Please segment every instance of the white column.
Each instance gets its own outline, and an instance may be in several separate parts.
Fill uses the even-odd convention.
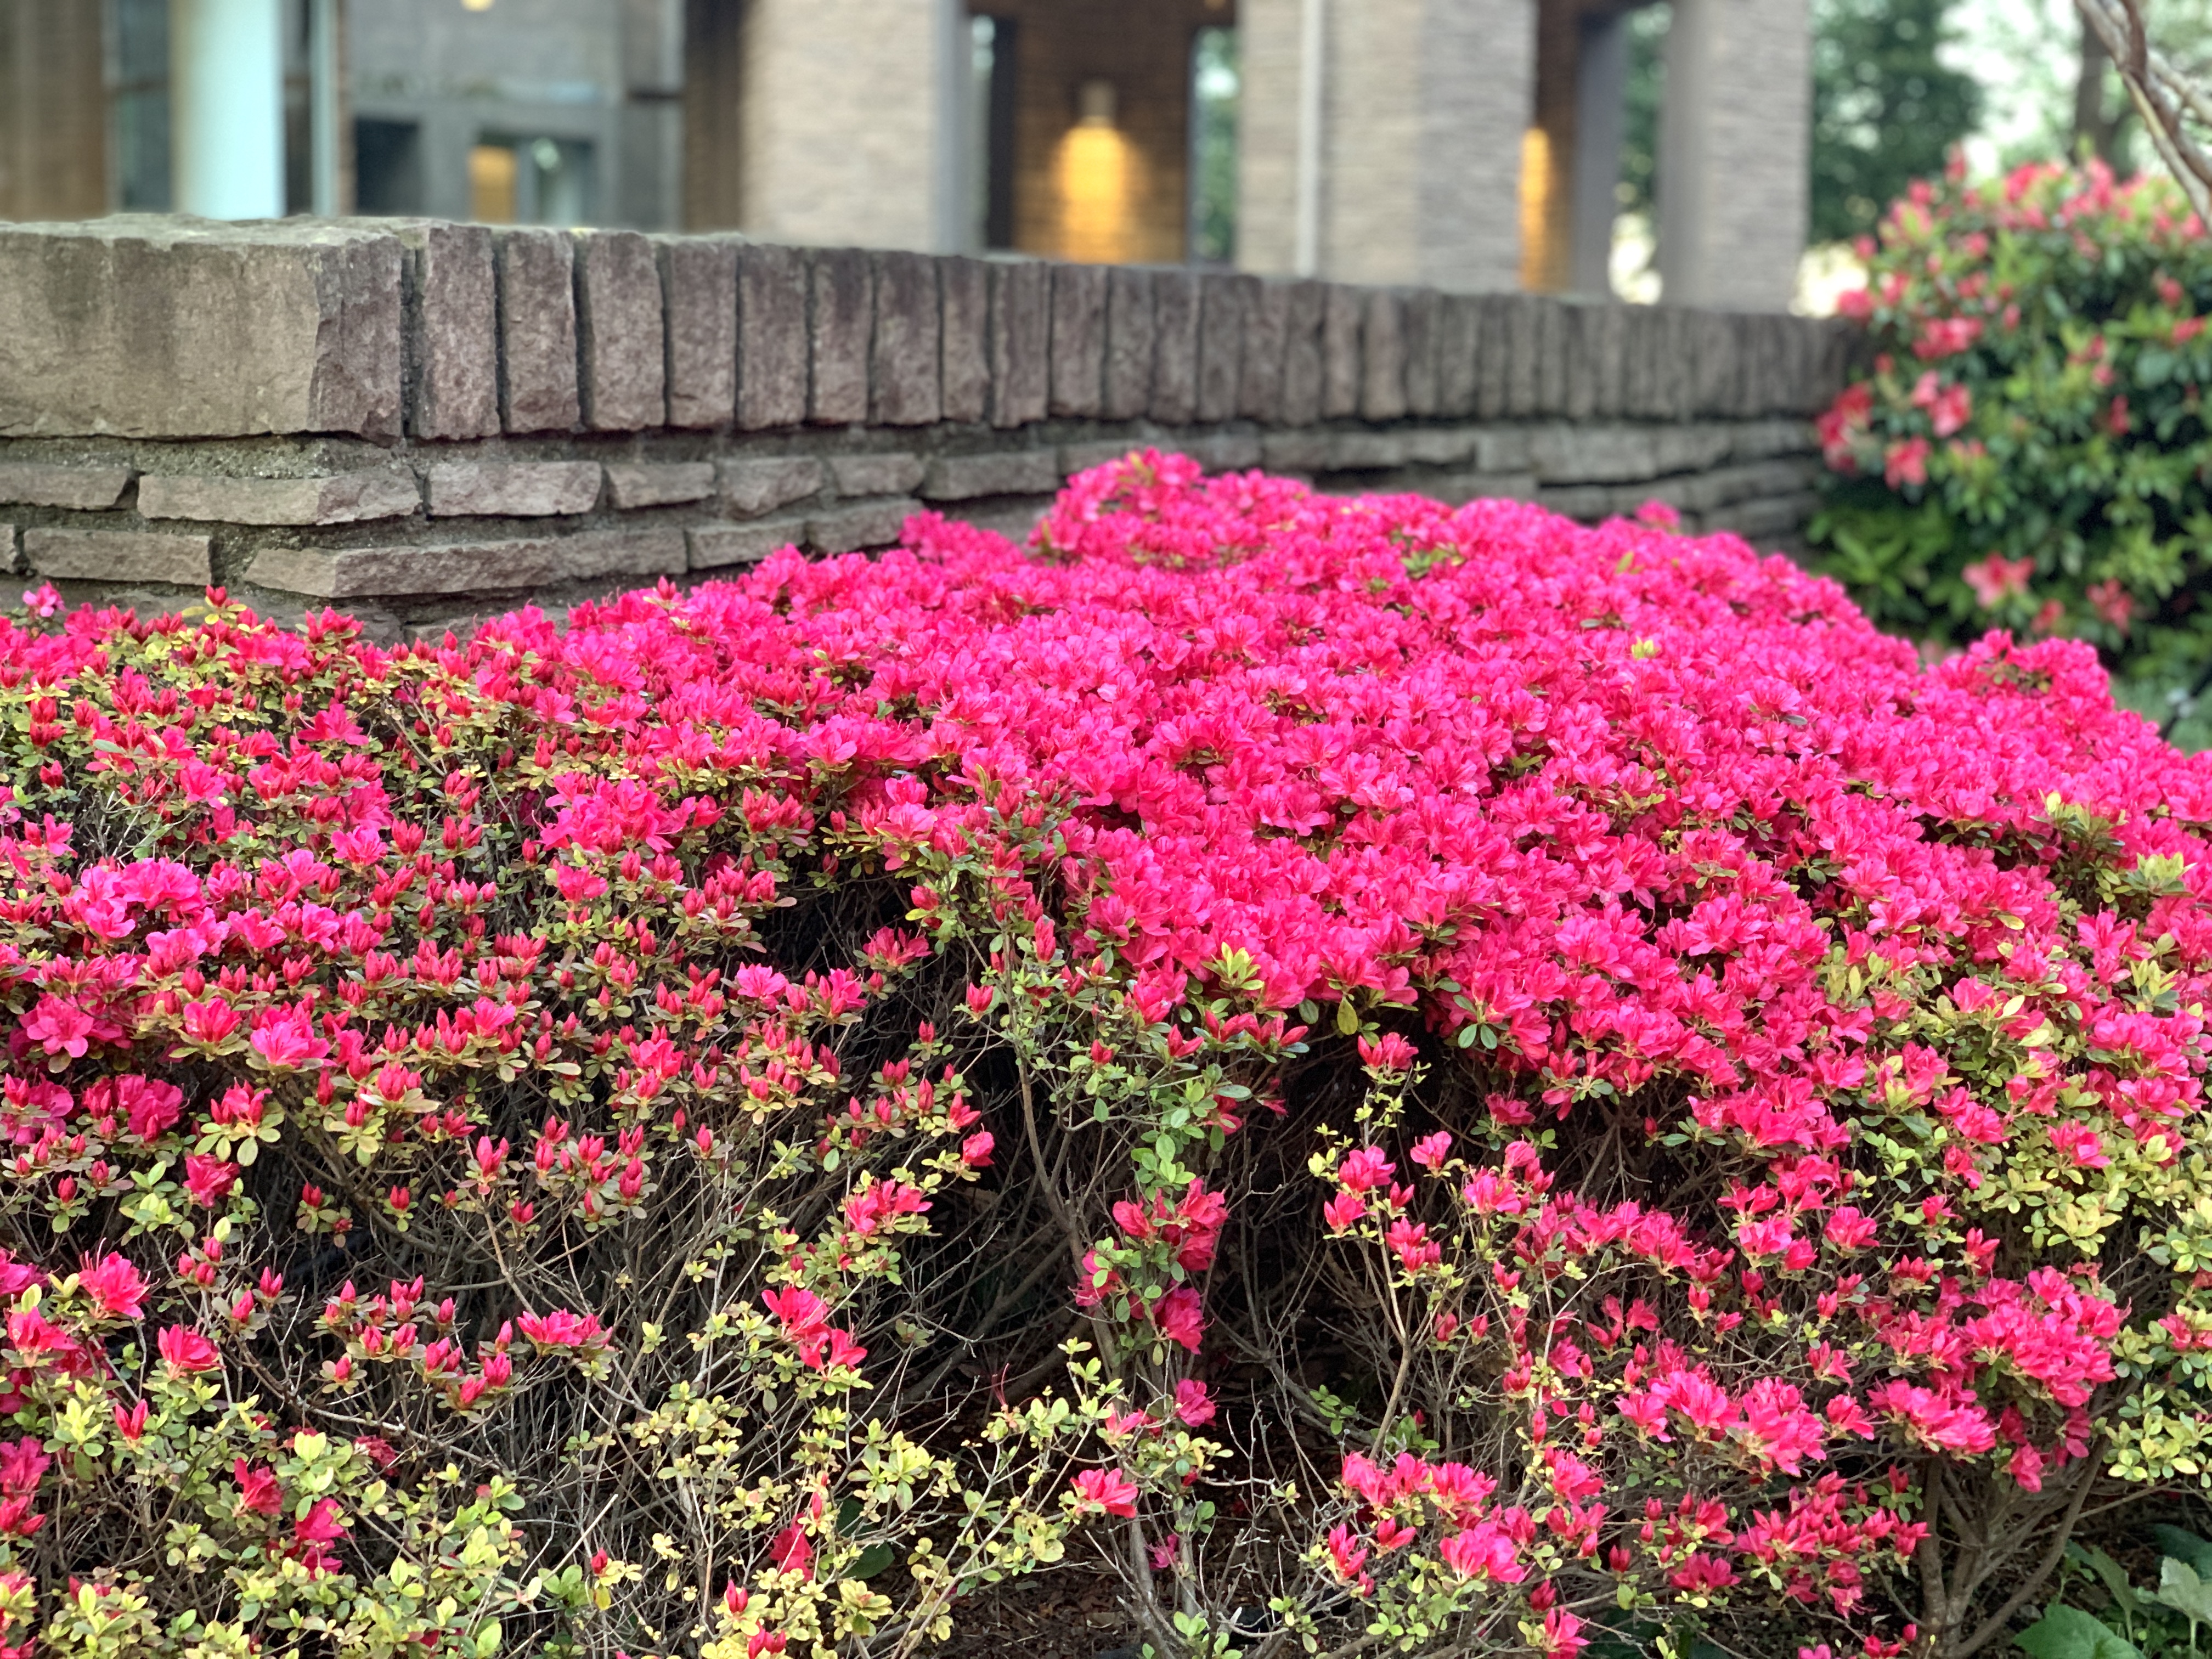
[[[280,217],[285,210],[282,0],[171,0],[173,195],[178,210],[225,220]]]
[[[1586,15],[1580,22],[1572,189],[1571,290],[1580,295],[1610,298],[1610,258],[1625,127],[1628,33],[1626,13]]]
[[[965,0],[937,0],[935,79],[938,105],[936,117],[935,232],[933,251],[948,253],[973,252],[975,241],[975,169],[976,104],[972,27]]]
[[[310,0],[308,51],[310,55],[310,169],[312,210],[317,216],[336,217],[341,210],[339,183],[340,127],[341,0]]]

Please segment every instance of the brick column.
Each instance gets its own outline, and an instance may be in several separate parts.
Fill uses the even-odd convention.
[[[708,159],[693,151],[692,163],[734,167],[741,170],[742,229],[762,239],[788,242],[921,249],[936,248],[945,222],[937,203],[945,178],[939,148],[960,137],[945,131],[941,58],[952,36],[944,26],[939,0],[756,0],[743,14],[737,106],[738,155]]]
[[[1806,0],[1674,0],[1667,46],[1658,177],[1662,295],[1668,304],[1782,311],[1791,298],[1807,224],[1810,106],[1810,27]]]
[[[1519,190],[1522,137],[1530,120],[1534,64],[1535,0],[1243,0],[1238,15],[1244,70],[1240,132],[1239,259],[1249,270],[1285,275],[1295,269],[1301,88],[1309,6],[1323,7],[1316,274],[1340,281],[1429,284],[1457,289],[1514,288],[1520,270]]]

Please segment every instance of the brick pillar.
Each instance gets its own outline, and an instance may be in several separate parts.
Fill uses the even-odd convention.
[[[1788,307],[1804,240],[1808,211],[1810,102],[1810,26],[1806,0],[1674,0],[1668,40],[1657,186],[1660,214],[1659,258],[1663,298],[1668,304],[1778,311]]]
[[[1238,12],[1244,75],[1240,118],[1239,261],[1253,270],[1286,274],[1295,270],[1300,187],[1301,85],[1312,6],[1322,8],[1316,243],[1318,275],[1346,282],[1420,283],[1453,289],[1512,289],[1520,272],[1519,190],[1523,137],[1530,121],[1534,69],[1535,0],[1242,0]]]
[[[945,176],[939,146],[961,138],[945,132],[942,58],[952,34],[943,24],[941,0],[752,0],[738,25],[738,86],[735,98],[736,155],[704,156],[694,125],[691,164],[736,167],[742,230],[763,240],[800,244],[930,249],[938,246],[945,220],[938,202]],[[719,216],[701,210],[723,193],[695,183],[690,192],[695,224]]]
[[[101,7],[82,0],[10,0],[0,8],[0,220],[70,219],[100,216],[108,210],[106,163],[106,100],[103,82]]]

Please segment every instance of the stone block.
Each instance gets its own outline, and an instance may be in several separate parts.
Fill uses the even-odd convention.
[[[1623,386],[1621,413],[1634,418],[1656,418],[1659,413],[1661,367],[1659,362],[1662,325],[1659,307],[1637,305],[1620,307],[1622,319]]]
[[[1431,289],[1414,289],[1402,295],[1401,313],[1405,357],[1403,388],[1407,414],[1419,419],[1435,416],[1439,408],[1438,374],[1442,327],[1442,295]]]
[[[1184,453],[1198,462],[1209,473],[1239,471],[1258,467],[1262,462],[1262,447],[1257,432],[1232,430],[1197,435],[1181,441],[1161,443],[1162,450]]]
[[[935,422],[942,415],[939,363],[942,319],[936,261],[928,255],[908,252],[885,252],[874,256],[874,325],[871,352],[869,419],[878,425],[918,425]]]
[[[508,229],[495,234],[495,253],[497,275],[501,424],[510,433],[569,429],[580,419],[573,244],[567,233],[539,229]]]
[[[210,538],[204,536],[115,531],[28,528],[23,532],[23,550],[33,573],[46,578],[124,583],[162,583],[203,588],[213,580]]]
[[[472,544],[388,546],[346,549],[266,549],[255,555],[242,579],[251,585],[330,601],[373,597],[407,598],[541,587],[555,580],[557,565],[550,538],[533,538]]]
[[[1058,465],[1063,475],[1068,477],[1122,459],[1141,450],[1143,445],[1125,440],[1105,440],[1060,445],[1056,452]],[[1158,447],[1164,450],[1179,450],[1184,447],[1170,440],[1163,440]]]
[[[1369,421],[1392,421],[1407,415],[1405,343],[1402,295],[1394,291],[1377,289],[1365,293],[1361,318],[1362,372],[1358,413]]]
[[[1053,451],[1042,448],[963,456],[940,456],[931,460],[921,482],[921,495],[930,501],[966,500],[994,495],[1049,493],[1057,489],[1062,477]]]
[[[405,374],[408,431],[417,439],[457,441],[495,435],[500,431],[497,285],[492,234],[488,227],[423,221],[400,223],[393,231],[405,250]]]
[[[1559,515],[1588,522],[1601,519],[1613,511],[1613,491],[1601,484],[1540,486],[1535,498],[1545,508]]]
[[[667,424],[678,428],[708,429],[729,424],[735,416],[738,364],[738,266],[740,246],[732,239],[710,236],[671,236],[653,239],[659,270],[665,315]]]
[[[1477,387],[1475,413],[1485,421],[1510,417],[1514,412],[1515,378],[1519,366],[1517,337],[1522,319],[1521,298],[1518,295],[1501,294],[1476,296],[1474,303],[1478,316]]]
[[[1705,514],[1753,498],[1790,496],[1808,491],[1817,484],[1823,467],[1816,458],[1775,459],[1723,467],[1682,481],[1674,499],[1686,509]]]
[[[1565,313],[1571,322],[1569,409],[1571,418],[1615,419],[1626,413],[1628,357],[1627,307],[1611,303],[1578,305],[1568,307]]]
[[[1703,527],[1707,531],[1728,531],[1759,545],[1771,546],[1778,542],[1796,543],[1801,539],[1806,526],[1820,507],[1820,497],[1817,492],[1808,491],[1786,496],[1751,500],[1735,504],[1709,515]]]
[[[1150,412],[1153,420],[1176,426],[1196,418],[1201,318],[1200,285],[1197,272],[1174,267],[1154,272],[1153,283],[1155,343]]]
[[[0,225],[0,435],[112,435],[153,438],[222,437],[277,433],[343,433],[383,440],[400,436],[404,402],[403,248],[394,235],[365,226],[302,220],[235,225],[180,217],[124,216],[77,223]]]
[[[1524,501],[1536,500],[1539,491],[1534,475],[1526,472],[1490,472],[1478,471],[1453,474],[1423,484],[1423,493],[1455,507],[1473,501],[1498,499]]]
[[[1270,425],[1281,422],[1289,319],[1290,284],[1263,282],[1255,276],[1241,279],[1248,283],[1240,377],[1239,412],[1246,417]]]
[[[921,503],[908,498],[839,508],[809,515],[805,523],[807,546],[817,553],[834,554],[892,545],[898,540],[907,517],[921,510]]]
[[[613,576],[638,578],[683,574],[688,568],[687,544],[684,530],[672,526],[619,528],[584,532],[549,541],[554,581],[574,580]]]
[[[1364,375],[1362,362],[1362,317],[1364,307],[1362,290],[1345,284],[1326,284],[1322,335],[1322,383],[1320,414],[1323,419],[1343,418],[1358,414]]]
[[[941,305],[941,385],[942,417],[948,422],[975,422],[985,420],[989,414],[990,371],[988,344],[989,289],[988,267],[979,259],[950,256],[937,260]]]
[[[1436,346],[1437,382],[1435,414],[1447,418],[1472,416],[1476,411],[1478,398],[1478,372],[1482,315],[1478,300],[1471,295],[1450,294],[1437,296],[1439,307]]]
[[[1257,285],[1256,279],[1223,273],[1206,273],[1200,277],[1200,310],[1195,418],[1202,422],[1224,421],[1238,414],[1245,316]]]
[[[1107,269],[1097,266],[1066,264],[1051,267],[1049,412],[1055,416],[1097,416],[1103,407],[1106,286]]]
[[[261,526],[333,525],[411,515],[422,505],[420,487],[412,471],[376,467],[330,477],[272,478],[195,475],[149,475],[140,479],[137,506],[142,517]]]
[[[593,230],[575,238],[581,411],[584,426],[594,431],[635,431],[666,425],[666,350],[660,277],[652,244],[641,234],[626,230]]]
[[[1734,428],[1718,424],[1673,423],[1649,428],[1654,447],[1656,471],[1662,475],[1703,471],[1724,461],[1733,453],[1737,436]]]
[[[100,510],[115,507],[133,474],[128,466],[84,466],[36,463],[0,463],[0,502],[82,510]]]
[[[1051,266],[1034,259],[990,262],[988,342],[991,385],[989,420],[995,427],[1010,428],[1044,420],[1049,405],[1050,376]]]
[[[1729,438],[1728,453],[1732,459],[1741,461],[1818,453],[1820,446],[1817,430],[1811,422],[1799,416],[1784,416],[1749,422],[1724,429]]]
[[[1479,428],[1476,434],[1475,464],[1478,471],[1488,473],[1513,474],[1532,471],[1530,432],[1525,428],[1505,426]]]
[[[434,465],[428,469],[428,512],[431,517],[471,516],[526,517],[582,514],[596,507],[601,487],[601,467],[597,462],[459,462]]]
[[[1262,463],[1270,472],[1306,476],[1328,468],[1334,434],[1315,431],[1273,431],[1261,435]]]
[[[1107,419],[1123,420],[1143,416],[1150,410],[1155,343],[1152,273],[1132,266],[1110,267],[1107,275],[1105,357],[1100,413]]]
[[[1628,482],[1652,478],[1661,471],[1652,429],[1629,426],[1552,424],[1535,428],[1530,434],[1529,451],[1534,471],[1547,485]]]
[[[1684,413],[1700,418],[1730,417],[1739,413],[1741,362],[1732,318],[1711,312],[1692,312],[1684,315],[1690,350],[1689,371],[1690,402]]]
[[[605,470],[610,500],[615,507],[626,510],[690,502],[711,498],[717,491],[715,468],[710,461],[692,463],[608,464]]]
[[[1458,466],[1475,455],[1482,436],[1480,429],[1470,427],[1433,427],[1412,428],[1403,434],[1406,459],[1408,465],[1432,466]]]
[[[802,518],[770,520],[745,526],[718,525],[695,527],[688,531],[688,568],[694,574],[755,563],[785,548],[805,543],[806,522]]]
[[[722,461],[719,468],[722,498],[731,511],[745,517],[755,516],[820,492],[826,478],[821,461],[812,457],[795,456]]]
[[[1534,336],[1535,404],[1532,413],[1555,417],[1565,410],[1567,389],[1566,307],[1562,301],[1547,295],[1526,295],[1531,313]]]
[[[808,257],[810,304],[808,329],[811,367],[807,419],[819,425],[865,422],[869,412],[868,375],[873,318],[872,261],[868,253],[854,248],[816,251]]]
[[[1406,434],[1401,432],[1341,432],[1332,436],[1327,465],[1331,471],[1375,471],[1399,467],[1407,460]]]
[[[1322,320],[1327,298],[1326,286],[1315,280],[1299,280],[1286,284],[1284,357],[1279,421],[1289,426],[1310,425],[1320,418],[1322,398]]]
[[[838,495],[848,496],[902,495],[913,490],[921,481],[926,468],[920,456],[908,453],[892,453],[835,456],[829,459],[828,466]]]
[[[808,274],[804,255],[795,248],[745,245],[738,250],[738,353],[737,424],[746,430],[797,425],[806,418],[810,356],[807,319]]]

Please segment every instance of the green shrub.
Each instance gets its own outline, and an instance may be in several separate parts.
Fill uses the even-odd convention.
[[[2212,356],[2203,314],[2212,309],[2212,245],[2171,182],[2149,177],[2118,184],[2100,165],[2070,170],[2045,163],[1975,186],[1959,175],[1914,186],[1865,245],[1869,285],[1844,307],[1869,322],[1875,349],[1871,375],[1847,388],[1820,422],[1828,461],[1840,477],[1813,533],[1827,566],[1878,623],[1948,647],[1993,629],[2084,638],[2098,646],[2124,702],[2165,724],[2188,746],[2212,744],[2212,718],[2196,706],[2212,675],[2212,611],[2205,604],[2212,451],[2202,405]]]

